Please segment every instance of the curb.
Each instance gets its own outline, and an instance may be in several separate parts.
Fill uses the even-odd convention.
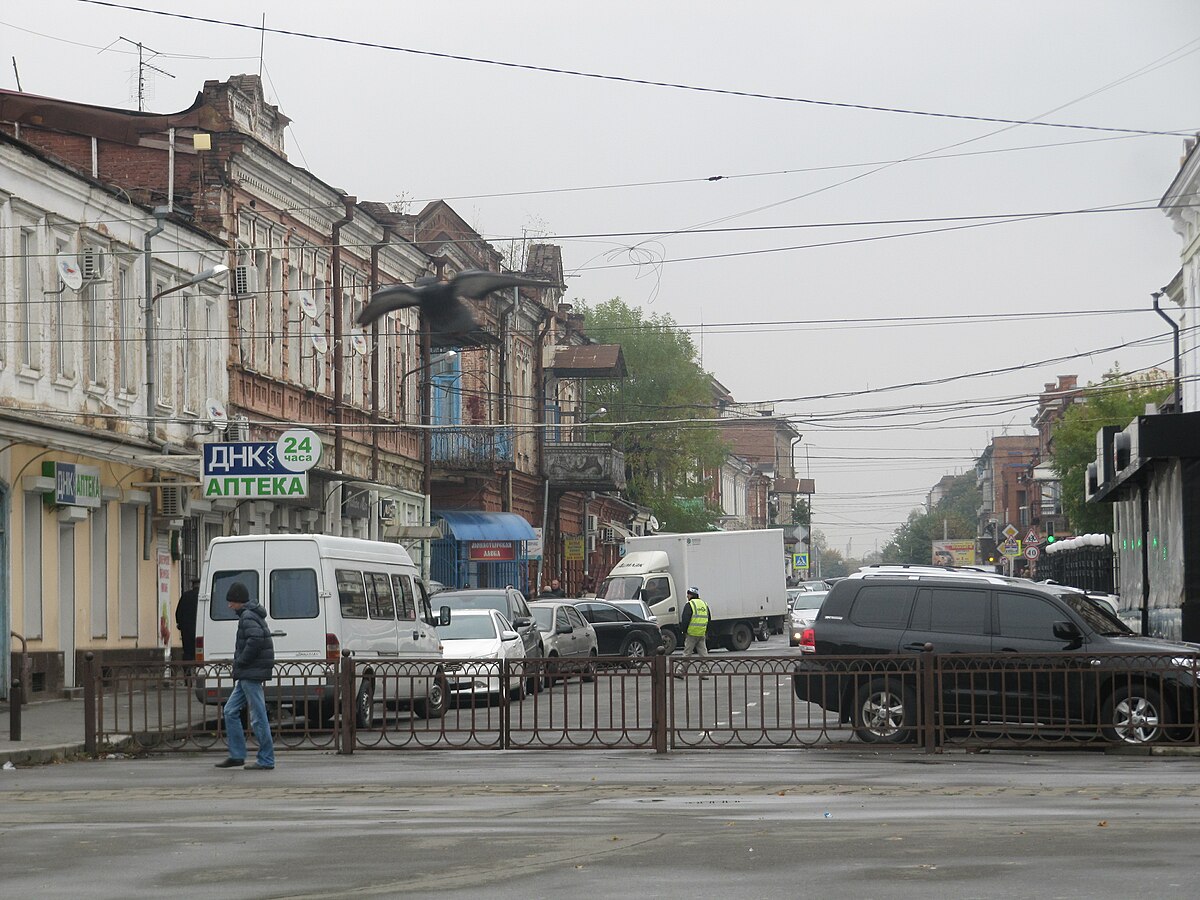
[[[10,762],[15,766],[44,765],[63,762],[85,756],[85,747],[83,743],[66,744],[35,747],[24,749],[0,750],[0,765],[6,762]]]

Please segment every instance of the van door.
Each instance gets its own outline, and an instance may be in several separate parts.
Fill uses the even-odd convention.
[[[266,609],[268,626],[271,630],[276,658],[325,659],[327,633],[325,605],[321,600],[319,553],[314,541],[264,541],[264,564],[267,586],[264,597],[260,599]]]
[[[399,633],[399,655],[406,656],[442,658],[441,641],[431,623],[433,615],[424,585],[410,574],[392,574],[396,598]]]

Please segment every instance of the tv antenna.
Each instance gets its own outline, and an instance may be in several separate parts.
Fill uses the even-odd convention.
[[[148,92],[147,71],[158,73],[173,79],[174,75],[154,65],[150,61],[162,54],[147,47],[141,43],[121,36],[100,51],[102,53],[119,41],[123,41],[137,48],[138,56],[137,91],[138,111],[144,111]]]

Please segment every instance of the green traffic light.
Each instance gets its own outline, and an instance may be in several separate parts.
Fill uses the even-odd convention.
[[[1052,534],[1048,534],[1045,539],[1047,544],[1053,543],[1057,540],[1056,536]]]

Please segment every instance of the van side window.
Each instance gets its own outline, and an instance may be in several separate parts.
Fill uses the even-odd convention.
[[[344,618],[367,618],[367,604],[362,572],[354,570],[337,569],[335,574],[340,607]]]
[[[270,572],[269,589],[269,613],[272,619],[294,619],[317,618],[319,611],[316,572],[311,569],[277,569]]]
[[[415,582],[419,594],[418,603],[423,620],[432,625],[435,621],[431,608],[428,594],[425,585],[419,580]]]
[[[390,579],[386,573],[369,572],[364,574],[366,583],[369,612],[371,619],[392,620],[396,618]]]
[[[416,619],[416,603],[411,580],[408,576],[398,575],[392,575],[393,588],[396,600],[396,606],[397,618],[410,621]]]
[[[214,573],[212,581],[211,600],[209,607],[210,618],[214,620],[235,620],[238,616],[228,605],[226,597],[230,588],[234,583],[239,582],[245,586],[251,600],[259,598],[259,579],[257,570],[223,571]]]

